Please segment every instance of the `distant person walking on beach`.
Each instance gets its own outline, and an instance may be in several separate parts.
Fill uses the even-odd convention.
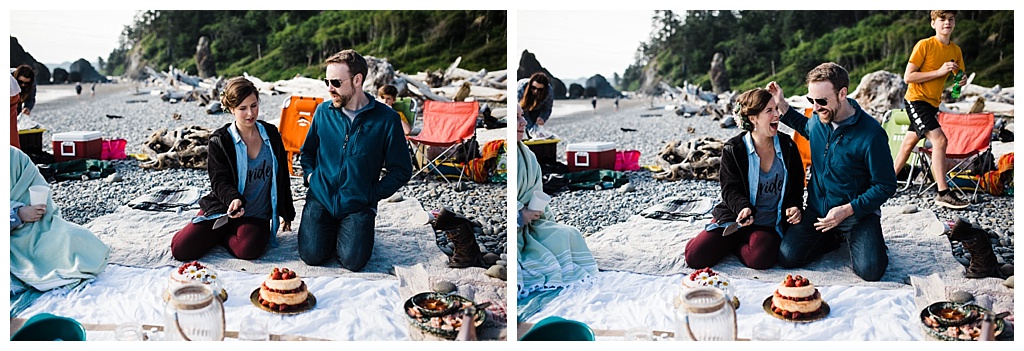
[[[616,112],[619,110],[619,97],[616,97],[614,101],[614,108]]]
[[[548,76],[540,71],[531,75],[529,79],[522,79],[518,81],[517,96],[518,104],[524,111],[524,116],[527,121],[527,131],[532,130],[537,125],[544,125],[549,118],[552,112],[554,96],[553,89]]]
[[[82,87],[80,83],[81,82],[76,82],[75,86],[75,90],[77,95],[80,96],[82,91]]]
[[[594,112],[596,113],[597,99],[597,98],[598,97],[594,96],[591,101],[592,107]]]
[[[713,210],[713,222],[686,244],[684,258],[688,266],[695,268],[712,267],[728,254],[735,254],[745,266],[756,269],[767,269],[775,265],[784,233],[790,226],[801,221],[804,186],[804,172],[800,155],[796,145],[788,135],[778,132],[780,114],[772,95],[766,89],[756,88],[740,95],[737,99],[737,112],[743,132],[727,141],[723,148],[720,175],[722,200]]]
[[[368,71],[366,60],[354,50],[343,50],[326,59],[325,85],[332,100],[319,105],[314,113],[314,117],[301,151],[300,161],[308,190],[298,234],[299,258],[308,265],[325,265],[333,256],[346,270],[361,271],[370,259],[374,244],[374,230],[378,202],[391,196],[411,179],[412,165],[399,115],[392,109],[361,90]]]
[[[92,83],[90,90],[91,97],[94,97],[95,95],[96,89],[96,85],[97,83],[93,82],[95,83]]]
[[[779,85],[773,81],[767,87],[782,111],[786,111],[781,121],[809,140],[811,155],[811,175],[807,190],[807,209],[800,222],[787,231],[780,246],[779,264],[786,268],[801,267],[840,247],[841,237],[848,241],[853,270],[858,276],[867,281],[879,281],[889,262],[880,222],[880,206],[896,193],[896,179],[886,133],[875,119],[860,108],[856,101],[848,96],[849,75],[844,68],[829,61],[816,67],[805,76],[808,87],[807,98],[814,110],[814,116],[808,118],[789,106]]]
[[[919,41],[914,47],[905,71],[904,79],[908,86],[904,102],[911,121],[909,130],[915,132],[906,134],[894,161],[894,168],[897,174],[903,168],[911,151],[921,138],[927,138],[932,144],[932,154],[931,170],[933,179],[943,179],[946,171],[946,149],[948,141],[940,126],[937,118],[943,87],[947,78],[964,69],[963,55],[959,46],[951,41],[951,36],[956,23],[955,18],[957,11],[933,10],[930,14],[932,27],[936,35]],[[968,206],[969,202],[959,198],[955,192],[950,191],[948,184],[944,181],[936,182],[938,193],[933,201],[937,205],[955,209],[962,209]],[[962,79],[952,84],[964,85],[966,80]]]
[[[276,234],[280,225],[282,231],[291,231],[291,223],[295,216],[288,170],[289,164],[280,133],[274,125],[257,119],[259,115],[259,91],[252,82],[242,77],[235,77],[228,81],[220,102],[235,119],[212,132],[209,142],[208,170],[212,191],[198,202],[202,209],[184,228],[173,236],[171,243],[171,254],[180,261],[197,260],[216,245],[224,245],[231,254],[238,258],[249,260],[258,258],[265,252],[267,245],[277,246]]]

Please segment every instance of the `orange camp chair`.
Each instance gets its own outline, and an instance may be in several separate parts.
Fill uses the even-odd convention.
[[[282,108],[279,130],[282,136],[282,140],[290,163],[289,169],[292,176],[296,176],[294,164],[294,156],[298,154],[303,144],[311,124],[316,107],[325,100],[321,97],[313,97],[297,96],[293,95],[289,99],[284,101]]]
[[[991,137],[994,126],[994,113],[959,114],[940,112],[937,117],[940,126],[947,139],[946,156],[947,160],[960,160],[945,173],[945,180],[952,190],[956,190],[963,196],[967,196],[964,190],[954,178],[963,179],[962,175],[976,176],[979,174],[970,174],[970,166],[975,160],[987,153],[991,153]],[[918,166],[923,170],[930,170],[931,156],[931,146],[930,142],[922,146],[914,148],[914,152],[918,157]],[[978,191],[981,186],[975,181],[973,192],[969,198],[972,203],[976,200]],[[919,196],[936,185],[933,181],[925,188],[923,182],[920,186]],[[984,169],[981,174],[985,173],[991,169]]]
[[[469,102],[444,102],[428,100],[423,103],[423,125],[422,130],[418,135],[406,137],[409,142],[430,146],[436,146],[446,148],[442,152],[419,168],[412,176],[415,176],[422,172],[434,171],[449,184],[450,182],[443,172],[437,168],[441,160],[452,157],[456,148],[463,143],[475,137],[475,131],[477,116],[479,112],[479,103],[475,101]],[[458,185],[460,184],[465,172],[465,164],[460,164],[456,167],[459,173]]]

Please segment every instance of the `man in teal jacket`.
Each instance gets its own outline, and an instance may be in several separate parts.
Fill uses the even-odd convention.
[[[399,115],[393,109],[377,101],[361,90],[368,71],[366,60],[354,50],[343,50],[326,59],[326,76],[324,80],[332,101],[320,104],[314,113],[313,121],[301,150],[300,163],[304,173],[304,183],[309,187],[298,233],[298,247],[300,259],[308,265],[323,265],[334,253],[342,267],[354,271],[361,271],[370,258],[373,246],[377,201],[391,196],[411,178],[412,168]]]
[[[838,248],[843,238],[848,241],[854,273],[868,281],[879,281],[889,263],[880,223],[880,206],[896,193],[897,184],[886,134],[877,121],[861,109],[854,99],[848,97],[849,75],[843,67],[831,62],[819,65],[807,74],[808,96],[815,114],[809,118],[789,107],[777,82],[770,82],[767,87],[781,108],[787,112],[780,120],[808,139],[811,153],[811,177],[808,184],[807,211],[799,224],[792,226],[786,233],[780,248],[779,263],[786,268],[803,266]]]

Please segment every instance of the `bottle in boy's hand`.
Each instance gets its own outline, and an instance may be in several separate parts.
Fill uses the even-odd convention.
[[[952,89],[952,93],[951,95],[954,100],[960,98],[961,92],[961,87],[960,82],[964,75],[964,71],[960,69],[955,76]]]
[[[951,97],[954,99],[958,99],[961,94],[961,87],[960,82],[965,72],[961,69],[956,74],[953,80],[952,92]]]

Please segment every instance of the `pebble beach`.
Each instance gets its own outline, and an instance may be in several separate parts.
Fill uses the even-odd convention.
[[[29,118],[47,130],[43,134],[43,150],[52,154],[51,140],[54,133],[73,131],[100,131],[105,139],[121,138],[127,140],[126,154],[142,153],[142,145],[156,130],[194,125],[215,129],[233,120],[229,113],[208,114],[205,107],[197,101],[175,103],[164,101],[148,87],[137,83],[123,83],[97,84],[95,96],[91,96],[88,88],[80,95],[75,94],[73,85],[40,86],[37,105]],[[103,179],[59,181],[51,184],[54,202],[60,207],[63,218],[74,223],[84,224],[100,216],[110,213],[157,186],[180,187],[195,187],[209,192],[210,187],[207,171],[199,169],[181,169],[151,170],[139,168],[140,161],[130,158],[111,162],[122,180],[111,182]],[[505,184],[468,182],[468,189],[457,191],[454,186],[432,177],[428,178],[421,175],[414,178],[398,191],[405,197],[416,198],[427,212],[447,207],[473,221],[481,248],[502,256],[506,253],[506,202],[507,188]],[[260,119],[268,121],[279,119],[282,105],[290,96],[260,94]],[[293,177],[291,183],[293,196],[296,200],[305,198],[306,189],[301,180]],[[437,240],[440,248],[448,246],[447,240],[440,234]]]
[[[545,125],[546,129],[559,137],[557,156],[560,162],[566,162],[566,146],[570,143],[594,141],[615,142],[618,150],[634,149],[640,151],[640,165],[653,165],[656,155],[667,142],[674,140],[686,141],[707,136],[723,141],[742,132],[738,127],[724,128],[710,116],[679,116],[673,111],[665,108],[673,102],[654,98],[620,99],[620,108],[616,112],[612,99],[599,99],[596,111],[591,108],[590,100],[558,100],[552,117]],[[635,192],[620,192],[614,189],[570,191],[558,192],[550,203],[558,221],[578,228],[587,236],[613,224],[622,222],[669,197],[708,197],[717,199],[720,195],[720,186],[717,181],[697,180],[663,181],[652,178],[652,172],[643,169],[627,173]],[[1013,196],[980,194],[977,201],[966,209],[954,210],[934,205],[935,189],[920,196],[910,190],[897,193],[882,206],[933,210],[943,224],[961,217],[988,232],[1000,265],[1009,264],[1010,274],[1014,260],[1014,231]],[[959,243],[953,242],[950,249],[960,262],[966,265],[970,257]],[[1012,152],[1012,143],[1000,146]],[[622,131],[621,127],[636,131]],[[686,132],[692,127],[693,133]]]
[[[193,125],[214,129],[232,120],[228,113],[210,114],[197,102],[166,103],[143,86],[127,83],[99,84],[94,98],[85,90],[82,95],[75,95],[73,85],[40,86],[40,101],[30,118],[44,127],[44,150],[53,153],[49,141],[54,133],[81,130],[99,130],[107,138],[122,138],[128,141],[126,150],[128,154],[141,152],[143,142],[157,129]],[[723,140],[740,133],[738,128],[723,128],[709,116],[679,116],[665,106],[672,102],[648,98],[620,99],[620,107],[616,112],[610,99],[599,99],[596,112],[591,109],[590,100],[557,100],[552,118],[544,126],[560,138],[557,154],[560,161],[565,162],[565,150],[569,143],[589,141],[614,141],[618,150],[633,149],[641,152],[640,165],[653,165],[657,152],[670,140],[686,140],[707,136]],[[558,221],[578,228],[587,236],[610,225],[621,222],[670,196],[718,198],[720,190],[718,181],[700,180],[662,181],[653,179],[651,171],[626,172],[635,191],[625,193],[610,189],[560,192],[554,196],[551,205]],[[123,181],[110,183],[100,179],[83,181],[63,181],[52,184],[54,198],[66,219],[80,225],[108,213],[142,195],[155,186],[193,187],[210,189],[206,171],[190,169],[146,170],[139,167],[140,162],[130,159],[112,162]],[[460,191],[438,179],[418,176],[398,191],[404,196],[416,198],[427,212],[446,207],[474,221],[478,242],[485,251],[500,255],[507,254],[507,234],[510,230],[506,216],[508,187],[504,184],[468,182],[468,189]],[[933,210],[943,223],[962,217],[988,232],[999,263],[1012,265],[1014,261],[1013,197],[979,194],[979,200],[964,210],[950,210],[933,204],[935,193],[933,189],[920,197],[914,192],[900,192],[883,205]],[[261,96],[261,120],[279,119],[280,107],[289,95],[265,95]],[[970,255],[955,241],[950,247],[956,258],[966,265]],[[306,189],[296,177],[292,182],[293,197],[304,198]],[[437,234],[438,246],[444,250],[451,247],[443,235]]]

